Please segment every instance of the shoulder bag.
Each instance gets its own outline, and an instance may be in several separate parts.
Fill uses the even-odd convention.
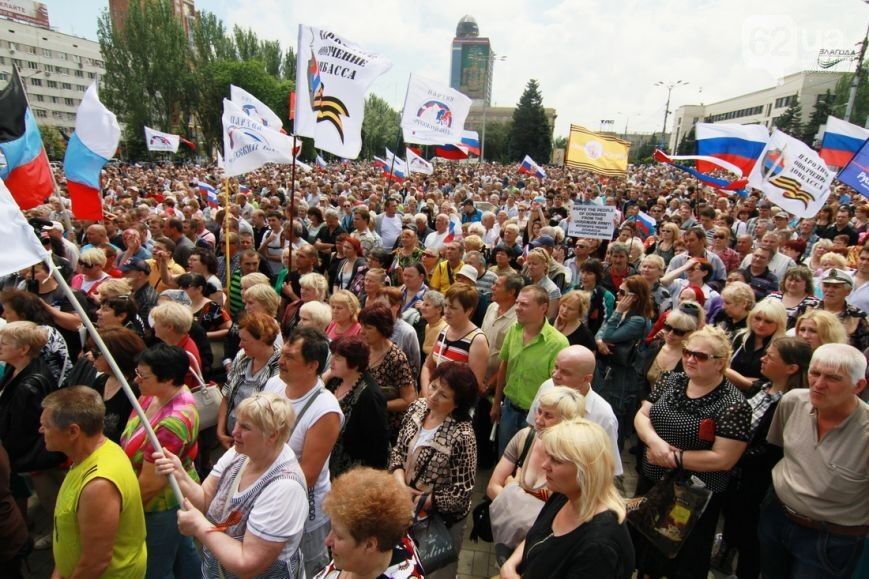
[[[190,362],[190,371],[196,379],[199,385],[192,393],[199,416],[199,428],[200,432],[208,428],[216,426],[220,405],[222,398],[220,389],[214,381],[206,383],[203,378],[197,362],[193,355],[187,352]]]

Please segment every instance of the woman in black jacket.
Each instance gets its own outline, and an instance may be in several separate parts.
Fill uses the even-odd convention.
[[[337,397],[344,416],[343,426],[330,458],[330,470],[333,478],[358,465],[382,469],[386,467],[388,457],[389,429],[385,397],[374,379],[367,371],[370,351],[367,342],[360,336],[343,336],[332,343],[331,377],[325,386]]]

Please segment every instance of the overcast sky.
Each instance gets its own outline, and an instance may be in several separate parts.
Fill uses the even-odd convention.
[[[668,90],[653,83],[689,82],[673,90],[670,111],[684,104],[709,103],[772,86],[784,75],[817,67],[818,49],[854,49],[867,30],[869,8],[863,0],[658,0],[654,2],[635,0],[441,0],[432,3],[413,0],[380,0],[371,3],[358,0],[196,0],[197,9],[215,12],[226,24],[252,28],[262,38],[280,40],[282,47],[296,44],[298,23],[327,27],[390,59],[394,67],[375,82],[371,90],[400,110],[410,71],[449,84],[450,44],[460,17],[469,14],[477,20],[481,36],[490,38],[493,50],[507,59],[496,63],[493,74],[493,105],[515,106],[529,78],[538,79],[546,106],[557,110],[556,136],[566,136],[572,122],[598,131],[601,119],[615,120],[614,131],[623,132],[627,121],[629,132],[661,130]],[[46,0],[52,25],[60,31],[96,40],[96,19],[109,0]]]

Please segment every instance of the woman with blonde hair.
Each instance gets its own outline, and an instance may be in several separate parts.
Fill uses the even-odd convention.
[[[299,310],[299,321],[298,325],[301,327],[313,327],[323,332],[332,320],[331,308],[328,304],[318,301],[311,301],[303,304]]]
[[[665,268],[676,253],[675,242],[680,238],[681,232],[677,224],[669,222],[662,225],[659,231],[653,254],[661,257],[665,263]]]
[[[100,249],[93,247],[82,252],[79,258],[78,265],[80,272],[74,275],[71,280],[70,285],[74,290],[80,290],[92,301],[96,302],[97,291],[100,285],[105,281],[111,278],[109,274],[104,271],[107,263],[107,258],[105,253]]]
[[[592,351],[596,349],[594,336],[587,326],[583,324],[583,320],[588,310],[590,301],[588,293],[580,290],[571,290],[560,299],[558,314],[554,323],[555,328],[567,337],[570,345],[582,345]]]
[[[721,293],[723,308],[709,321],[721,329],[732,338],[740,331],[746,329],[749,313],[755,305],[756,301],[754,291],[747,283],[736,281],[727,284]]]
[[[125,278],[110,278],[100,284],[94,297],[95,301],[99,303],[111,297],[130,296],[132,293],[132,286],[130,281]]]
[[[822,268],[820,261],[823,256],[832,248],[833,244],[830,239],[820,239],[812,245],[809,257],[804,260],[803,263],[811,271],[816,274]]]
[[[634,549],[625,522],[626,514],[624,502],[614,485],[613,472],[615,459],[612,455],[611,443],[605,431],[595,423],[581,419],[560,423],[546,430],[541,437],[544,454],[542,466],[552,493],[527,535],[501,569],[501,578],[528,577],[533,578],[579,576],[629,579],[634,568]]]
[[[761,361],[771,341],[775,338],[784,336],[787,330],[787,312],[781,301],[767,298],[757,304],[750,312],[748,318],[748,327],[737,335],[733,340],[732,345],[734,351],[730,363],[730,367],[727,371],[727,376],[731,383],[741,390],[745,391],[753,388],[756,381],[761,380]]]
[[[559,307],[559,301],[562,294],[558,287],[548,276],[549,270],[553,260],[547,251],[541,248],[535,248],[529,252],[525,263],[528,276],[532,283],[541,286],[547,293],[549,297],[549,307],[547,317],[550,320],[554,320],[558,313]]]
[[[358,315],[361,308],[358,298],[348,290],[340,289],[335,291],[328,301],[331,308],[332,320],[325,330],[327,337],[332,341],[342,337],[356,336],[360,334],[362,329],[358,321]]]
[[[827,311],[815,309],[807,312],[797,319],[795,327],[795,335],[807,341],[814,351],[821,345],[829,343],[849,343],[846,329],[837,316]]]
[[[704,317],[704,311],[698,304],[691,302],[684,302],[671,311],[667,313],[661,330],[647,348],[646,364],[643,370],[643,375],[646,379],[646,391],[650,392],[662,374],[669,372],[683,372],[682,355],[684,344],[691,333],[703,327]]]
[[[303,304],[313,301],[326,302],[326,297],[328,289],[328,282],[323,275],[315,272],[303,274],[299,280],[300,290],[300,295],[299,299],[289,304],[284,311],[281,320],[281,332],[284,337],[288,336],[298,324],[300,319],[300,309]]]
[[[539,437],[547,429],[559,423],[585,417],[586,412],[584,396],[576,390],[562,386],[555,386],[548,389],[540,396],[536,408],[534,424],[521,430],[511,439],[490,478],[486,491],[487,496],[492,500],[490,511],[494,541],[499,562],[505,561],[525,536],[548,498],[550,491],[547,486],[546,474],[541,467],[545,457],[545,453]]]

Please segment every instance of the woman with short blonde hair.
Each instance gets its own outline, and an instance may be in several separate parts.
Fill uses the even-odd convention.
[[[332,318],[331,309],[329,305],[319,301],[313,301],[302,304],[300,308],[300,313],[299,326],[304,327],[304,326],[313,327],[319,330],[324,331],[331,322]]]
[[[247,288],[244,292],[243,299],[245,307],[245,311],[249,313],[252,309],[266,313],[272,316],[276,315],[280,303],[280,299],[271,287],[266,284],[259,283]]]
[[[357,296],[348,290],[342,289],[337,289],[329,299],[329,304],[331,308],[331,321],[325,329],[325,333],[330,340],[334,340],[340,337],[349,336],[355,336],[361,334],[361,326],[358,321],[358,316],[360,309],[360,304]]]
[[[572,290],[561,297],[557,316],[554,323],[555,328],[567,337],[570,345],[581,345],[593,351],[596,349],[594,336],[590,330],[583,322],[589,308],[590,300],[589,293],[581,290]]]
[[[787,329],[787,311],[780,300],[767,298],[756,304],[748,316],[748,327],[735,336],[732,344],[734,351],[727,374],[728,379],[739,389],[744,390],[751,388],[754,383],[761,378],[761,359],[765,354],[770,342],[775,338],[784,336]]]
[[[798,318],[795,327],[796,336],[804,339],[810,344],[813,350],[824,344],[831,343],[848,343],[847,330],[836,315],[823,310],[815,309],[807,312]]]

